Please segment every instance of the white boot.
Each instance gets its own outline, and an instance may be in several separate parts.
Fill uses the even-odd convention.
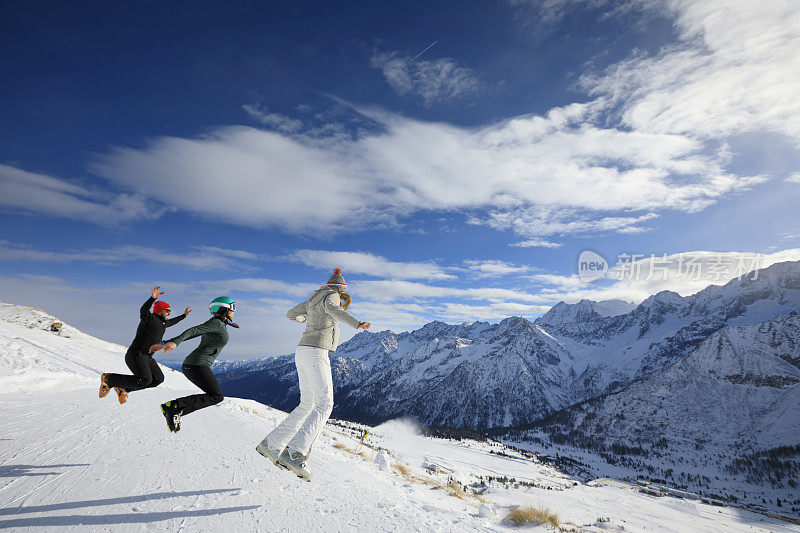
[[[281,451],[270,447],[269,446],[265,438],[262,442],[257,445],[256,451],[263,456],[271,461],[276,466],[282,469],[287,469],[287,467],[278,462],[279,456],[281,455]]]
[[[301,452],[295,452],[289,453],[288,448],[283,450],[278,459],[278,462],[293,472],[299,477],[309,482],[311,481],[312,473],[308,470],[307,459]]]

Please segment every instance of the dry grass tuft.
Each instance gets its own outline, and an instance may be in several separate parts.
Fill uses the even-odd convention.
[[[412,477],[410,469],[405,465],[401,463],[392,463],[392,468],[402,476],[410,479]]]
[[[507,522],[514,525],[519,526],[531,524],[532,525],[549,525],[557,529],[560,523],[560,518],[557,514],[547,509],[540,507],[536,508],[529,506],[520,506],[509,513],[505,520]]]
[[[375,459],[370,456],[367,452],[363,450],[361,451],[357,451],[340,442],[334,443],[334,447],[341,450],[354,455],[359,456],[367,460],[372,461]]]
[[[465,500],[468,496],[463,489],[461,485],[452,480],[445,486],[442,487],[453,496],[462,500]]]
[[[438,490],[443,490],[455,497],[467,501],[471,498],[483,503],[490,503],[487,499],[479,495],[467,492],[462,485],[451,479],[446,485],[428,476],[421,476],[414,474],[406,464],[400,463],[392,463],[393,470],[410,481],[421,484],[426,485]]]

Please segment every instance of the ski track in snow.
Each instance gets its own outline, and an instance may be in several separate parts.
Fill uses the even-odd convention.
[[[171,435],[157,406],[167,400],[197,391],[179,373],[164,369],[166,380],[162,387],[132,393],[125,405],[119,405],[113,392],[103,399],[96,397],[100,371],[125,371],[123,348],[80,334],[64,337],[36,328],[52,318],[41,313],[29,317],[20,306],[2,306],[0,312],[7,317],[9,307],[33,329],[0,320],[0,472],[0,530],[116,531],[165,530],[182,532],[221,531],[511,531],[501,520],[513,505],[540,505],[558,512],[563,521],[575,524],[583,531],[623,530],[628,531],[797,531],[796,526],[737,509],[716,507],[672,498],[655,498],[640,493],[624,483],[592,486],[576,482],[547,466],[519,456],[506,457],[488,453],[504,449],[499,444],[451,441],[421,437],[399,423],[375,427],[368,443],[389,449],[394,461],[404,462],[417,477],[426,475],[421,462],[432,462],[452,471],[451,476],[468,484],[482,475],[508,476],[537,483],[540,487],[508,487],[492,484],[484,496],[498,509],[496,517],[479,517],[477,500],[462,500],[393,472],[381,471],[375,462],[333,447],[338,442],[357,449],[357,440],[330,424],[316,444],[309,461],[315,479],[309,484],[274,466],[255,452],[254,447],[286,414],[253,401],[228,398],[221,404],[184,417],[182,431]],[[371,448],[363,447],[369,458],[375,455]]]

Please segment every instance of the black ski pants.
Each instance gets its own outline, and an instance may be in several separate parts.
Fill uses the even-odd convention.
[[[205,394],[197,394],[175,399],[172,404],[183,415],[187,414],[206,407],[220,403],[224,399],[221,388],[218,382],[208,366],[204,365],[188,365],[184,364],[182,367],[182,373],[194,384],[202,390]]]
[[[156,387],[164,382],[164,376],[158,364],[150,354],[130,350],[126,353],[125,360],[126,364],[134,375],[110,374],[106,379],[106,383],[111,387],[116,387],[124,389],[128,392],[149,388]]]

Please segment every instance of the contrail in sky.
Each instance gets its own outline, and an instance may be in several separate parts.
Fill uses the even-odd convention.
[[[406,63],[406,65],[410,64],[436,44],[438,43],[438,40],[432,43],[426,48]]]

